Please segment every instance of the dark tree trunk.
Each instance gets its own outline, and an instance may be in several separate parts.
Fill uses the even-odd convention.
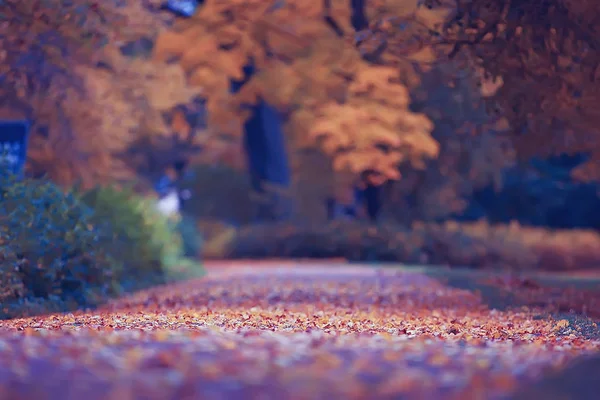
[[[376,186],[369,183],[363,191],[363,197],[366,210],[368,216],[371,221],[375,222],[377,219],[381,210],[382,203],[381,198],[382,185]]]
[[[289,197],[285,195],[285,191],[290,187],[291,175],[282,124],[282,119],[277,110],[268,104],[262,101],[252,108],[252,116],[246,123],[244,127],[244,148],[246,153],[252,188],[260,197],[257,215],[257,220],[280,220],[288,217],[291,210]],[[240,82],[232,82],[232,92],[237,91],[251,78],[255,71],[254,65],[250,64],[245,68],[246,78]]]

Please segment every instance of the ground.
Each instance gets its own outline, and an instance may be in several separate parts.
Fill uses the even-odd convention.
[[[599,372],[600,331],[595,321],[600,280],[597,276],[567,277],[549,274],[530,277],[424,268],[360,266],[341,263],[308,263],[288,262],[252,263],[211,264],[205,278],[148,290],[113,302],[98,310],[0,322],[0,399],[331,399],[457,399],[596,398]]]

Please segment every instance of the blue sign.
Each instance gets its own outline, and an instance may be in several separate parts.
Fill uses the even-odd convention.
[[[26,121],[0,121],[0,171],[7,171],[18,176],[22,176],[26,159],[29,128],[29,123]]]
[[[162,7],[180,16],[185,17],[192,17],[196,11],[199,4],[198,0],[167,0]]]

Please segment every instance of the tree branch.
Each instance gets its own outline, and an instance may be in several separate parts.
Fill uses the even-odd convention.
[[[335,32],[337,36],[342,37],[345,35],[343,30],[335,20],[331,14],[331,0],[323,0],[323,10],[325,23]]]

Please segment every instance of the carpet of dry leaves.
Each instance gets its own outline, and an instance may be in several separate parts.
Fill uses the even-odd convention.
[[[404,271],[335,265],[290,265],[279,267],[235,267],[214,269],[203,279],[152,289],[114,302],[98,310],[0,322],[0,399],[279,399],[502,399],[543,374],[559,370],[577,357],[600,350],[597,325],[588,319],[585,325],[568,318],[560,319],[535,306],[499,310],[490,308],[481,292],[449,286],[424,274]]]

